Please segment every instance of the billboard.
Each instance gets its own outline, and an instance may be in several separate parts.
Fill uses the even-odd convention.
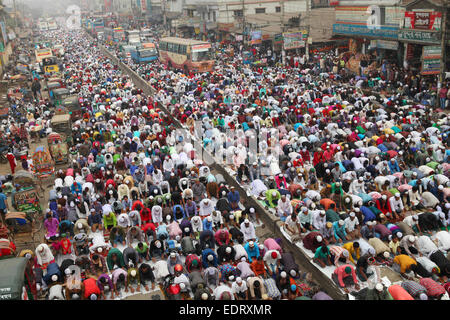
[[[308,31],[306,30],[298,30],[300,31],[289,32],[283,33],[283,37],[284,49],[286,50],[300,48],[305,47],[306,42],[308,37]]]
[[[421,74],[424,75],[433,75],[438,74],[440,73],[441,61],[441,56],[442,52],[441,50],[441,46],[424,46],[423,48],[422,59],[422,67]]]

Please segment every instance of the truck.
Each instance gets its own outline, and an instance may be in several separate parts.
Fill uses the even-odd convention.
[[[135,63],[147,63],[155,60],[158,59],[158,54],[155,46],[152,43],[153,47],[145,47],[141,46],[137,47],[136,48],[131,50],[131,57]]]

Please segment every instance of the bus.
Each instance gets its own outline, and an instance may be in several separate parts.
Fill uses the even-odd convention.
[[[57,22],[52,18],[48,18],[47,21],[48,30],[57,30],[58,28]]]
[[[159,53],[160,61],[172,69],[172,67],[184,70],[186,72],[209,72],[213,70],[214,64],[214,59],[211,45],[209,42],[173,37],[167,37],[161,39],[159,43]]]
[[[158,54],[155,45],[152,43],[147,43],[142,46],[138,47],[137,47],[131,51],[131,57],[135,63],[147,63],[155,60],[158,59]]]
[[[138,30],[130,30],[126,31],[126,37],[128,45],[136,46],[140,45],[141,41],[140,36],[140,31]]]
[[[120,42],[125,40],[125,33],[123,29],[124,28],[106,28],[105,26],[104,30],[105,40],[112,43],[113,42]]]
[[[43,20],[45,19],[40,19],[38,24],[39,26],[39,30],[42,31],[46,31],[48,30],[48,26],[47,21]]]
[[[43,61],[43,59],[52,57],[53,56],[51,48],[46,48],[42,49],[39,49],[35,50],[36,61],[39,63]]]

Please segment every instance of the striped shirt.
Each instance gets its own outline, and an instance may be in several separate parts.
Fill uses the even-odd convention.
[[[411,296],[416,297],[423,293],[427,294],[427,289],[423,286],[417,282],[415,281],[410,280],[406,280],[401,283],[402,288],[404,288]]]
[[[424,287],[425,287],[427,291],[427,295],[430,297],[436,297],[446,293],[446,291],[444,287],[432,279],[430,278],[420,278],[419,283]]]
[[[274,299],[279,298],[281,297],[281,293],[276,284],[275,280],[272,278],[266,278],[268,279],[263,279],[263,282],[266,289],[266,292],[269,297]]]
[[[346,257],[345,256],[344,252],[347,251],[347,257],[349,256],[348,251],[342,247],[334,245],[330,245],[332,246],[329,246],[329,250],[332,255],[334,255],[334,263],[337,267],[338,265],[339,258],[344,257]]]

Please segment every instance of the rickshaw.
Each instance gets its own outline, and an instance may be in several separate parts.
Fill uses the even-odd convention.
[[[10,211],[5,215],[5,219],[6,225],[9,231],[9,239],[14,242],[18,246],[25,246],[29,247],[31,243],[35,248],[37,242],[39,244],[40,238],[39,232],[43,224],[43,221],[37,217],[34,217],[33,214],[24,212],[14,212]]]
[[[62,106],[67,109],[70,115],[72,121],[74,121],[78,120],[82,118],[82,112],[81,107],[79,101],[79,97],[76,95],[72,95],[70,96],[65,98],[63,102],[62,101]]]
[[[48,135],[47,140],[49,148],[50,153],[52,157],[56,164],[60,164],[67,163],[69,159],[68,154],[68,145],[67,145],[65,136],[62,134],[56,133],[52,133]]]
[[[72,145],[72,130],[71,125],[72,127],[71,117],[69,114],[65,113],[61,114],[57,111],[55,115],[52,117],[51,124],[53,131],[62,134],[66,137],[66,141],[69,147]]]
[[[54,174],[55,170],[54,166],[54,162],[48,150],[42,146],[38,146],[32,156],[33,163],[32,168],[35,177],[38,179],[41,189],[43,189],[42,184],[43,180],[50,178],[50,179],[54,178]]]
[[[50,99],[52,99],[53,101],[54,95],[53,91],[57,89],[62,88],[61,83],[59,82],[48,82],[47,84],[47,88]]]
[[[52,91],[52,96],[53,94],[52,100],[56,106],[58,106],[62,105],[66,98],[70,96],[70,91],[66,88],[57,88]]]
[[[19,170],[14,174],[13,179],[13,185],[17,187],[15,189],[11,195],[11,201],[14,208],[19,211],[28,212],[36,212],[40,214],[42,213],[42,207],[41,209],[39,198],[43,198],[43,190],[39,189],[31,173],[23,170]]]
[[[11,257],[0,260],[0,300],[34,300],[37,298],[36,291],[35,279],[29,259],[25,257]]]

